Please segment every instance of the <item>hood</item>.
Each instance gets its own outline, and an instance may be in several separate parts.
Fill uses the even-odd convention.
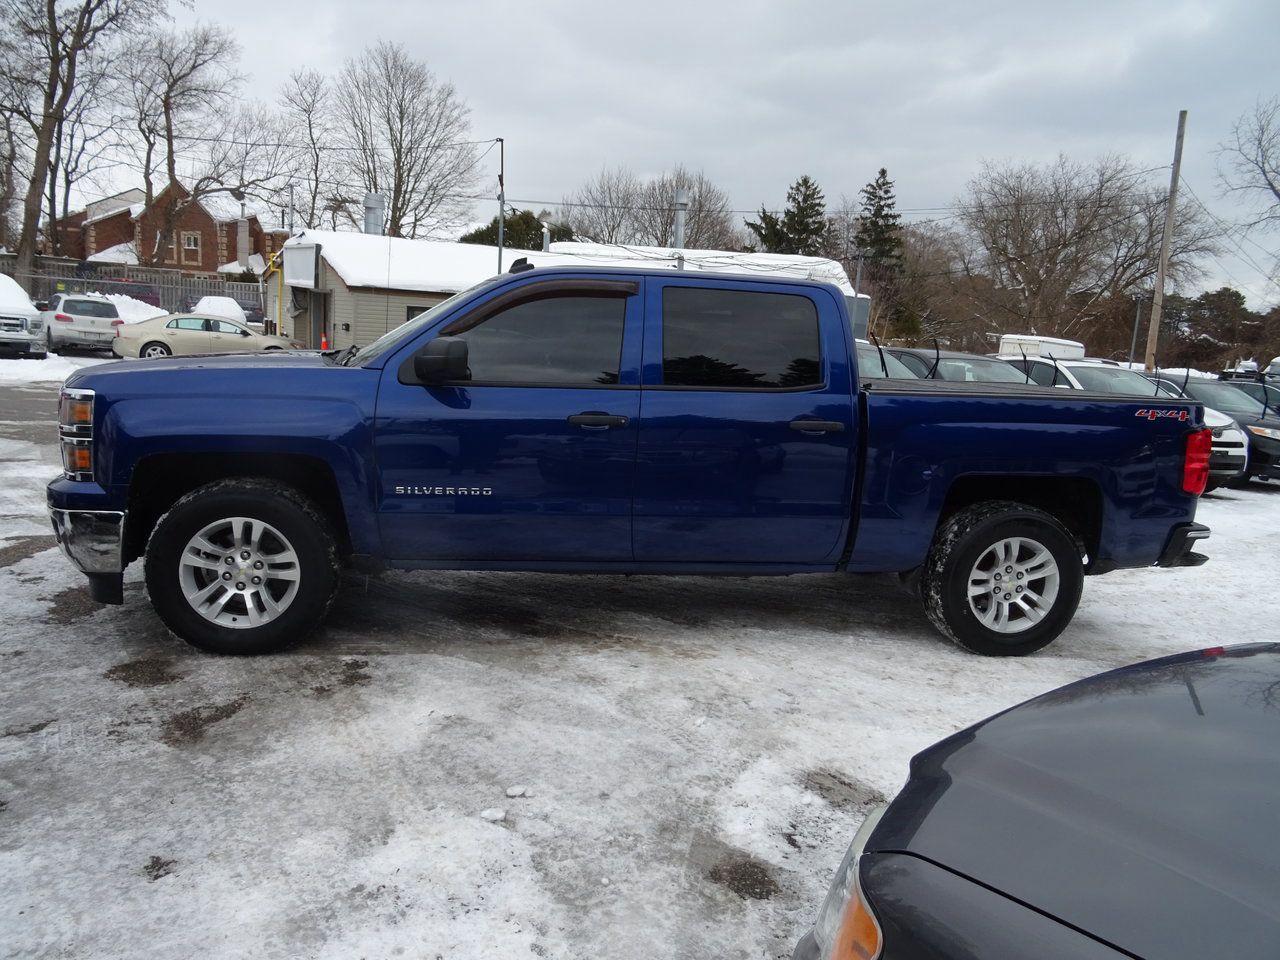
[[[1232,418],[1217,410],[1206,406],[1205,409],[1205,426],[1214,429],[1236,426],[1235,422]]]
[[[1195,958],[1258,955],[1259,945],[1280,943],[1280,643],[1196,652],[1128,667],[1053,691],[951,737],[913,759],[911,777],[872,835],[869,850],[913,852],[1144,958]]]
[[[205,396],[243,398],[254,397],[325,397],[346,399],[361,395],[367,380],[376,380],[380,372],[356,367],[338,367],[317,352],[272,351],[249,354],[212,355],[124,361],[100,364],[81,369],[66,380],[66,387],[94,389],[106,402],[135,398],[152,399],[170,397],[188,398]]]

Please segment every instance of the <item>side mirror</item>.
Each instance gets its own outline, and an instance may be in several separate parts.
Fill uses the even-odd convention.
[[[430,386],[437,386],[456,381],[464,381],[470,379],[469,366],[469,353],[466,341],[456,337],[440,336],[432,340],[418,353],[414,356],[414,371],[419,383]]]

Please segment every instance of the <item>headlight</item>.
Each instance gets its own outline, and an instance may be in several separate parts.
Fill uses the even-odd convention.
[[[884,804],[871,810],[862,824],[839,867],[815,923],[813,932],[823,960],[875,960],[880,956],[883,940],[879,924],[861,891],[858,878],[860,861],[866,844],[888,805]]]
[[[37,333],[42,331],[44,326],[43,319],[36,318],[29,321],[29,330],[32,332]]]
[[[83,481],[93,480],[93,419],[95,394],[93,390],[64,388],[60,396],[58,417],[61,449],[64,473],[68,479]]]
[[[1248,425],[1247,429],[1256,435],[1275,440],[1280,440],[1280,429],[1274,428],[1255,426],[1257,425]]]

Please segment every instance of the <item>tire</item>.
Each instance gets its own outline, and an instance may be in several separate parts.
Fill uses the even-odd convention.
[[[145,553],[145,581],[150,602],[166,626],[178,637],[207,652],[232,655],[254,655],[279,651],[305,638],[320,625],[334,599],[339,581],[337,548],[330,524],[313,504],[290,486],[267,480],[231,479],[214,482],[182,496],[159,520],[149,538]],[[203,536],[201,543],[214,549],[193,548],[196,536]],[[232,532],[239,525],[245,535],[236,541]]]
[[[920,578],[926,614],[941,633],[966,650],[986,656],[1021,656],[1040,650],[1054,640],[1070,622],[1079,603],[1084,577],[1080,550],[1070,532],[1054,517],[1039,509],[1011,501],[991,501],[962,509],[940,525]],[[1014,590],[1000,596],[994,587],[1006,588],[1005,576],[1013,577]],[[1032,559],[1046,550],[1055,571],[1044,577],[1035,575],[1051,570],[1046,559]],[[970,600],[970,584],[984,588]],[[993,597],[986,594],[986,584],[992,584]],[[996,561],[1001,557],[1006,569],[1001,571]],[[1006,610],[1002,626],[999,609]]]
[[[139,359],[151,357],[165,357],[173,355],[171,349],[164,343],[156,341],[152,341],[144,344],[139,351]],[[152,351],[149,355],[148,351]]]

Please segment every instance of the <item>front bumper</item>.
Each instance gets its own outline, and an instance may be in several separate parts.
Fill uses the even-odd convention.
[[[33,338],[29,338],[20,334],[0,333],[0,352],[17,353],[15,354],[37,353],[44,350],[44,343]]]
[[[63,551],[75,566],[88,576],[91,594],[96,601],[107,603],[120,603],[122,591],[124,512],[114,511],[71,510],[50,507],[50,517],[56,539]]]
[[[1198,523],[1183,523],[1177,525],[1170,534],[1169,539],[1156,565],[1162,567],[1197,566],[1207,561],[1209,557],[1191,551],[1191,547],[1197,542],[1210,536],[1211,531],[1206,525]]]

